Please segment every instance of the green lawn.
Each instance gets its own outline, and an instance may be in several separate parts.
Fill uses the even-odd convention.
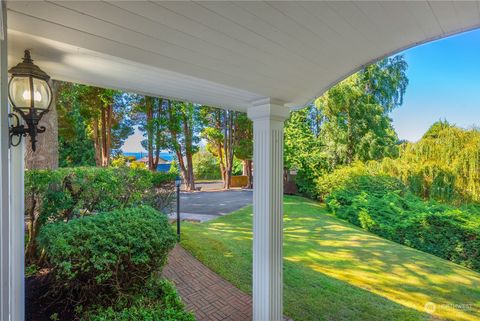
[[[366,321],[453,320],[480,320],[480,274],[434,256],[380,238],[334,217],[328,213],[323,205],[298,197],[284,197],[284,230],[284,313],[297,321],[339,320]],[[184,223],[182,227],[182,245],[205,264],[244,291],[251,293],[252,257],[252,207],[247,207],[230,215],[205,223]],[[436,304],[433,318],[425,312],[425,305],[429,302]]]

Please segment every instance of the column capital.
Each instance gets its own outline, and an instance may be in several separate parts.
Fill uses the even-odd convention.
[[[284,102],[270,98],[265,98],[252,102],[252,107],[249,108],[247,112],[248,117],[252,120],[264,120],[268,119],[271,120],[275,120],[283,122],[288,118],[290,113],[290,109],[284,105]]]

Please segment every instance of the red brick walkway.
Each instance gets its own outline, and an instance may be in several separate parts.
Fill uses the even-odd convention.
[[[177,245],[170,254],[167,266],[164,268],[163,275],[168,279],[174,282],[188,310],[194,313],[198,321],[247,321],[252,320],[252,298],[248,295],[238,289],[205,266],[186,251],[182,247]]]

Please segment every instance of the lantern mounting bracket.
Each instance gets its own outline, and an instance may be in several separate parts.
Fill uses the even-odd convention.
[[[48,110],[39,112],[34,108],[26,114],[22,109],[18,108],[14,108],[16,113],[10,113],[9,118],[13,119],[12,123],[9,127],[9,136],[10,146],[16,147],[21,143],[22,137],[30,136],[33,151],[36,151],[37,134],[45,132],[46,128],[43,126],[38,126],[38,123],[41,118]],[[17,114],[21,114],[20,115],[27,125],[27,126],[21,124],[20,119]],[[17,137],[16,141],[14,143],[14,137]]]

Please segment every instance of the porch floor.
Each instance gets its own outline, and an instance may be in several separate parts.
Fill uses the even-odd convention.
[[[168,262],[163,271],[163,276],[174,282],[182,299],[186,305],[188,310],[195,314],[197,321],[247,321],[252,320],[252,300],[251,296],[241,291],[237,288],[209,269],[185,250],[181,246],[177,245],[170,254]],[[292,321],[285,317],[284,321]]]

